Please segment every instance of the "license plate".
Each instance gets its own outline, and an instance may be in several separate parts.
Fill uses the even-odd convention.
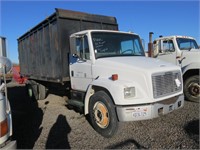
[[[143,117],[147,115],[147,112],[133,112],[133,116],[134,118]]]

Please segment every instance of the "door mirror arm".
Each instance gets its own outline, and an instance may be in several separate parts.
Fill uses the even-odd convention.
[[[178,61],[180,65],[185,58],[186,60],[186,57],[181,58],[183,59],[178,60]]]

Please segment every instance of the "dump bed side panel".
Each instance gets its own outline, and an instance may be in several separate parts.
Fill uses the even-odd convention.
[[[21,69],[21,73],[24,75],[34,79],[44,80],[59,79],[62,77],[61,70],[58,66],[62,66],[62,62],[60,58],[61,53],[61,49],[59,48],[58,41],[58,33],[57,20],[55,19],[53,20],[47,24],[43,25],[34,32],[30,33],[30,35],[27,35],[25,38],[18,40],[19,52],[19,58]]]

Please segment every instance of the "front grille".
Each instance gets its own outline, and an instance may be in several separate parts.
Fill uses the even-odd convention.
[[[154,99],[155,98],[159,98],[164,96],[168,96],[168,95],[176,93],[182,90],[182,84],[181,73],[179,71],[175,71],[173,72],[157,73],[152,75],[153,92]],[[180,80],[181,84],[179,86],[179,82]]]

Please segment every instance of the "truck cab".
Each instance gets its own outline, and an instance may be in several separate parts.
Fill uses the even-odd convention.
[[[170,112],[183,106],[182,83],[182,74],[180,68],[173,64],[151,58],[146,58],[144,52],[141,42],[140,37],[136,34],[118,31],[100,30],[86,30],[70,35],[70,46],[71,50],[70,55],[70,73],[71,89],[73,99],[71,101],[72,105],[79,97],[83,97],[83,103],[85,115],[89,114],[91,122],[96,131],[107,138],[113,135],[117,128],[118,121],[131,121],[151,119]],[[82,94],[84,96],[76,96]]]
[[[200,98],[200,86],[199,81],[200,61],[200,50],[197,43],[194,38],[187,36],[168,36],[164,37],[161,37],[153,41],[153,57],[155,57],[165,61],[170,62],[181,67],[183,75],[184,85],[184,90],[185,98],[190,101],[199,102]]]

